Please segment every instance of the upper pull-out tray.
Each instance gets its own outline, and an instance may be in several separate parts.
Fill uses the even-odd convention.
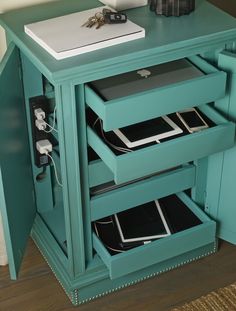
[[[234,146],[235,129],[235,125],[231,122],[228,121],[208,105],[205,105],[199,109],[207,117],[214,122],[215,126],[202,130],[202,131],[190,134],[147,147],[131,152],[119,155],[115,154],[111,149],[95,131],[92,127],[87,126],[88,143],[104,162],[114,175],[114,181],[118,184],[133,180],[150,174],[183,164],[187,162],[199,159]]]
[[[159,65],[104,79],[93,82],[85,86],[85,97],[87,105],[103,120],[103,126],[105,131],[119,128],[164,115],[181,110],[188,107],[194,107],[214,101],[220,98],[224,97],[226,85],[226,73],[217,69],[198,56],[195,56],[188,59],[183,59],[164,64]]]

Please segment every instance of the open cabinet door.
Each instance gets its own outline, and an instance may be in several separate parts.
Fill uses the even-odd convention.
[[[14,45],[10,45],[0,65],[0,210],[2,215],[4,231],[6,243],[10,274],[12,279],[16,279],[19,270],[36,213],[30,155],[24,100],[23,88],[20,73],[20,62],[19,51]]]
[[[217,221],[217,237],[236,245],[236,165],[236,143],[234,146],[223,153],[216,154],[208,160],[208,173],[206,205],[206,211],[213,219]],[[236,124],[236,53],[224,50],[219,55],[218,66],[220,69],[228,74],[227,81],[227,96],[216,102],[215,105],[216,109]]]

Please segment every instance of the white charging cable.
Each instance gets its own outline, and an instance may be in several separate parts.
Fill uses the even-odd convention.
[[[93,124],[93,129],[98,121],[99,121],[100,125],[100,128],[102,137],[106,143],[116,150],[123,153],[133,152],[133,150],[126,148],[118,146],[117,146],[112,143],[106,138],[103,130],[102,121],[100,118],[97,118]]]
[[[126,251],[123,251],[125,250],[115,249],[109,246],[105,243],[103,241],[103,245],[109,249],[115,252],[122,253]],[[99,234],[96,223],[95,221],[94,226],[95,232],[99,239],[100,238],[101,239],[99,235]]]
[[[50,132],[54,131],[58,133],[58,131],[59,130],[55,129],[56,121],[56,112],[57,106],[55,105],[53,112],[53,122],[52,126],[45,121],[45,124],[51,129],[49,130],[44,130],[44,132],[48,133],[52,133]]]
[[[55,162],[52,156],[48,153],[47,155],[51,160],[53,164],[55,176],[57,183],[60,187],[63,187],[62,183],[59,181],[57,169]]]

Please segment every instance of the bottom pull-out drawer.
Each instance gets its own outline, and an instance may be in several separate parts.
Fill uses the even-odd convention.
[[[159,200],[162,208],[165,219],[171,232],[170,235],[154,240],[151,242],[125,250],[115,250],[111,247],[107,245],[107,240],[101,237],[98,232],[97,227],[93,234],[93,242],[94,248],[109,270],[110,278],[114,279],[155,264],[160,263],[166,260],[204,246],[215,242],[216,223],[207,216],[184,192],[170,197]],[[112,236],[114,232],[108,232],[108,235]],[[161,200],[168,203],[161,204]],[[169,203],[173,200],[173,206]],[[182,204],[181,208],[177,207]]]

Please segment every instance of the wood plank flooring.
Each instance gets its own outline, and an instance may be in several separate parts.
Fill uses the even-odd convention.
[[[133,311],[169,311],[172,307],[177,306],[192,300],[220,287],[223,287],[236,281],[236,246],[224,242],[220,244],[220,250],[215,254],[148,280],[83,305],[78,308],[79,311],[116,311],[120,310]],[[18,281],[9,281],[8,267],[0,267],[0,311],[70,311],[75,310],[54,276],[32,241],[30,241],[27,252]]]

